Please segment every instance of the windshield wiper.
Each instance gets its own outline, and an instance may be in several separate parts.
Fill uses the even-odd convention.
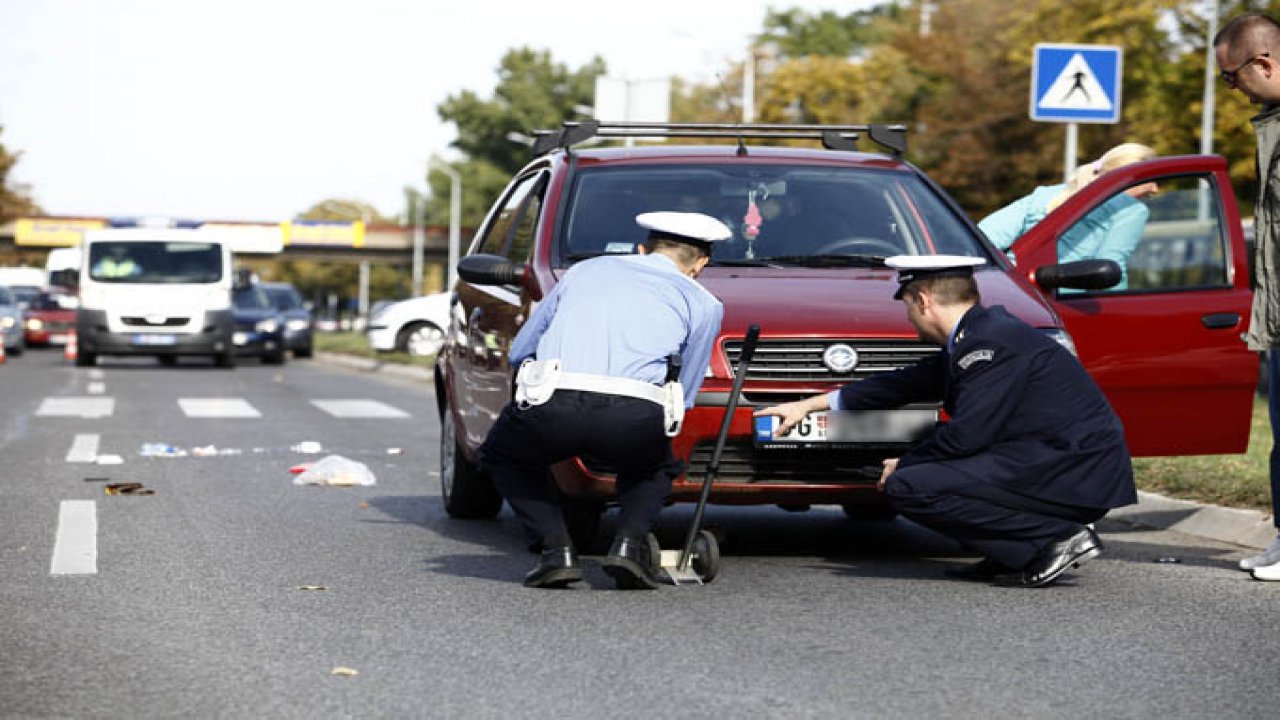
[[[824,254],[822,255],[792,255],[763,258],[761,262],[779,263],[809,267],[884,267],[886,256],[863,254]]]
[[[716,266],[749,267],[781,267],[773,258],[757,259],[729,259],[713,258],[711,265]]]

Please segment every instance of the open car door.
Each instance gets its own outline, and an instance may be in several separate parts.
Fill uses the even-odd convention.
[[[1218,156],[1186,156],[1164,158],[1122,167],[1091,182],[1014,243],[1010,249],[1018,269],[1036,285],[1035,269],[1061,262],[1091,258],[1113,259],[1122,267],[1122,281],[1106,290],[1042,289],[1074,339],[1081,360],[1123,420],[1131,453],[1141,456],[1240,453],[1247,449],[1259,361],[1241,339],[1249,321],[1252,295],[1239,212],[1224,160]]]

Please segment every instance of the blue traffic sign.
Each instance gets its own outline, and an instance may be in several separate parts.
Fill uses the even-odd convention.
[[[1030,115],[1032,120],[1047,122],[1080,123],[1117,123],[1120,117],[1123,52],[1118,46],[1039,43],[1035,47],[1031,86]]]

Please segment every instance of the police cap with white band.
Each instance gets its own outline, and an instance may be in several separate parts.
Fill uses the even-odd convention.
[[[906,288],[910,283],[924,278],[953,276],[958,277],[972,276],[973,267],[987,263],[985,259],[976,257],[953,255],[898,255],[885,258],[885,265],[898,271],[899,286],[894,295],[894,299],[901,299]]]
[[[671,240],[704,244],[727,240],[732,237],[732,231],[722,222],[710,216],[700,213],[665,211],[643,213],[636,216],[635,220],[638,225]]]

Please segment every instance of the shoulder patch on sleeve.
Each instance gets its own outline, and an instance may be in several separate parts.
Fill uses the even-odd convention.
[[[957,360],[957,364],[962,370],[966,370],[972,365],[977,362],[984,361],[991,361],[994,356],[994,351],[990,349],[978,349],[970,352]]]

